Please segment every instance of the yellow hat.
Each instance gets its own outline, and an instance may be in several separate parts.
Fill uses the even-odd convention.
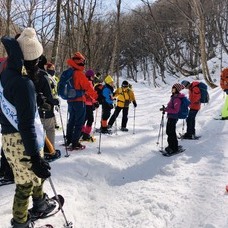
[[[109,75],[107,75],[104,81],[105,81],[106,84],[109,84],[114,82],[113,78]]]

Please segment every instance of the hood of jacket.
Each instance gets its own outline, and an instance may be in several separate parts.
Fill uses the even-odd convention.
[[[4,46],[8,56],[7,59],[7,68],[15,70],[21,73],[23,65],[23,54],[19,45],[19,44],[16,39],[9,37],[4,36],[4,37],[1,38],[1,42],[2,42]]]
[[[85,67],[83,66],[81,66],[77,65],[73,59],[68,59],[67,62],[68,66],[69,66],[75,69],[80,71],[84,71]]]

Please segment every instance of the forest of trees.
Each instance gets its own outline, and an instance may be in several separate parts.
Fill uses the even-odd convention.
[[[126,12],[122,7],[122,0],[113,0],[115,7],[109,8],[103,6],[104,0],[0,0],[0,35],[14,35],[21,32],[26,27],[34,27],[44,47],[46,57],[55,64],[60,73],[65,67],[65,60],[77,51],[81,51],[87,58],[87,68],[91,68],[103,75],[110,74],[116,77],[117,83],[123,72],[130,78],[137,81],[137,72],[143,72],[144,80],[157,87],[156,78],[159,76],[165,84],[165,71],[177,77],[196,75],[203,73],[205,80],[210,87],[215,87],[210,71],[207,65],[207,60],[215,56],[215,52],[219,50],[222,59],[222,53],[228,53],[228,0],[161,0],[155,1],[141,0],[141,6]],[[1,45],[0,54],[5,55]]]

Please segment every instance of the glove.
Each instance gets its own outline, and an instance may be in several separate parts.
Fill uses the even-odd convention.
[[[136,108],[137,106],[137,104],[135,100],[133,102],[134,107]]]
[[[95,109],[98,108],[99,108],[99,102],[96,102],[92,105],[94,105]]]
[[[40,178],[45,179],[51,176],[51,174],[49,170],[51,169],[51,168],[48,162],[46,162],[42,157],[41,159],[40,155],[34,155],[36,156],[31,156],[31,161],[32,165],[31,168],[32,170],[35,174],[37,176]]]
[[[158,109],[164,113],[166,108],[165,107],[163,104],[162,108]]]

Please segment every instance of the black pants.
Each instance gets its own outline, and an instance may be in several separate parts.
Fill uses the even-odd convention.
[[[116,106],[115,110],[109,121],[108,125],[113,126],[113,124],[121,111],[122,109],[122,117],[121,128],[126,128],[128,120],[128,115],[129,107],[122,107]]]
[[[91,127],[94,121],[94,117],[93,113],[94,109],[93,110],[93,105],[86,105],[86,112],[85,121],[85,125],[89,126]]]
[[[176,119],[168,118],[166,128],[166,133],[168,137],[167,138],[168,145],[173,151],[177,151],[178,149],[178,142],[176,132],[176,124],[178,120],[179,119]]]
[[[196,110],[190,109],[188,116],[186,120],[187,124],[187,133],[188,135],[192,135],[195,134],[195,119],[198,112],[198,110]]]

